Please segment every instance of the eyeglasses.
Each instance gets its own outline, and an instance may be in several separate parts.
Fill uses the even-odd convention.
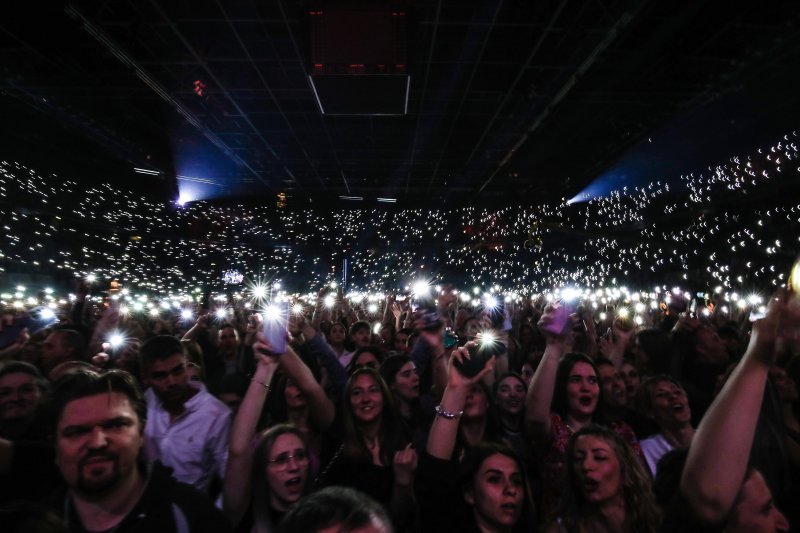
[[[289,465],[290,461],[293,460],[299,465],[303,465],[309,461],[309,455],[307,451],[300,449],[295,450],[293,455],[288,452],[281,453],[273,459],[268,460],[268,464],[275,466],[276,469],[281,470],[286,469]]]

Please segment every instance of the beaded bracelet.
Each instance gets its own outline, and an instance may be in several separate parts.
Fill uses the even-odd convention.
[[[455,419],[461,417],[463,413],[463,410],[456,412],[451,412],[446,410],[442,408],[441,404],[435,407],[435,411],[436,415],[449,420]]]

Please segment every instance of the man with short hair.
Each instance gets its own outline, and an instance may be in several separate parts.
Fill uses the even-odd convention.
[[[86,342],[81,334],[77,331],[69,329],[59,329],[52,332],[44,341],[41,348],[41,363],[44,374],[47,375],[60,364],[70,361],[81,361],[85,359]]]
[[[67,375],[56,384],[51,401],[52,422],[56,436],[56,463],[67,486],[66,492],[54,502],[55,509],[62,513],[67,526],[72,532],[111,531],[117,533],[140,532],[180,532],[229,531],[230,527],[223,515],[206,497],[190,486],[175,481],[161,464],[155,464],[149,469],[140,459],[146,413],[146,404],[133,377],[125,371],[113,370],[100,374],[89,371]]]
[[[36,433],[37,437],[40,433],[34,423],[44,390],[44,381],[38,369],[32,365],[21,361],[10,361],[0,367],[0,437],[12,440],[25,439],[29,438],[31,432]]]
[[[199,344],[203,355],[203,365],[206,376],[206,384],[208,391],[215,395],[219,394],[222,379],[227,374],[240,374],[251,375],[255,368],[255,360],[250,347],[244,346],[240,340],[239,332],[231,323],[220,324],[216,331],[216,336],[212,338],[213,328],[209,328],[209,317],[208,313],[199,315],[194,326],[183,336],[182,340],[194,340]]]
[[[230,409],[223,403],[204,390],[192,386],[186,368],[186,358],[183,345],[174,337],[162,335],[149,339],[140,350],[143,382],[150,387],[145,393],[148,409],[147,423],[145,429],[145,453],[150,461],[159,460],[174,469],[175,478],[206,492],[215,476],[223,477],[227,455],[227,446],[232,416]]]

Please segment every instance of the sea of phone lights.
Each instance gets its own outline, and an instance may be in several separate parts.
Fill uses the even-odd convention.
[[[464,207],[449,209],[340,209],[316,211],[269,206],[223,205],[200,201],[183,205],[137,196],[108,184],[85,187],[75,180],[41,173],[15,161],[0,161],[0,307],[11,310],[38,309],[50,317],[75,299],[74,290],[9,283],[13,273],[36,273],[57,280],[88,278],[94,285],[91,298],[102,303],[110,280],[119,280],[121,290],[113,295],[123,313],[146,313],[153,317],[191,316],[204,294],[210,293],[220,319],[235,305],[257,306],[259,301],[285,299],[300,305],[313,305],[321,288],[341,287],[342,260],[347,257],[350,276],[343,296],[366,312],[379,315],[388,294],[407,295],[420,280],[453,294],[463,306],[476,306],[490,298],[518,303],[527,298],[583,300],[598,312],[628,313],[638,322],[676,297],[701,302],[698,312],[761,311],[768,294],[785,283],[800,242],[800,205],[792,192],[800,173],[796,132],[788,132],[773,144],[668,182],[663,179],[638,187],[626,187],[583,202],[490,208]],[[332,293],[323,302],[334,306]]]

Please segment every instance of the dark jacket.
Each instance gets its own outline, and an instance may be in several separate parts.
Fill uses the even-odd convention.
[[[170,469],[156,462],[149,468],[146,488],[140,500],[127,516],[114,529],[114,533],[204,533],[231,532],[231,526],[220,510],[203,494],[192,486],[176,481],[170,474]],[[85,533],[86,531],[75,510],[68,492],[63,489],[53,500],[55,511],[61,514],[69,530],[75,533]]]

